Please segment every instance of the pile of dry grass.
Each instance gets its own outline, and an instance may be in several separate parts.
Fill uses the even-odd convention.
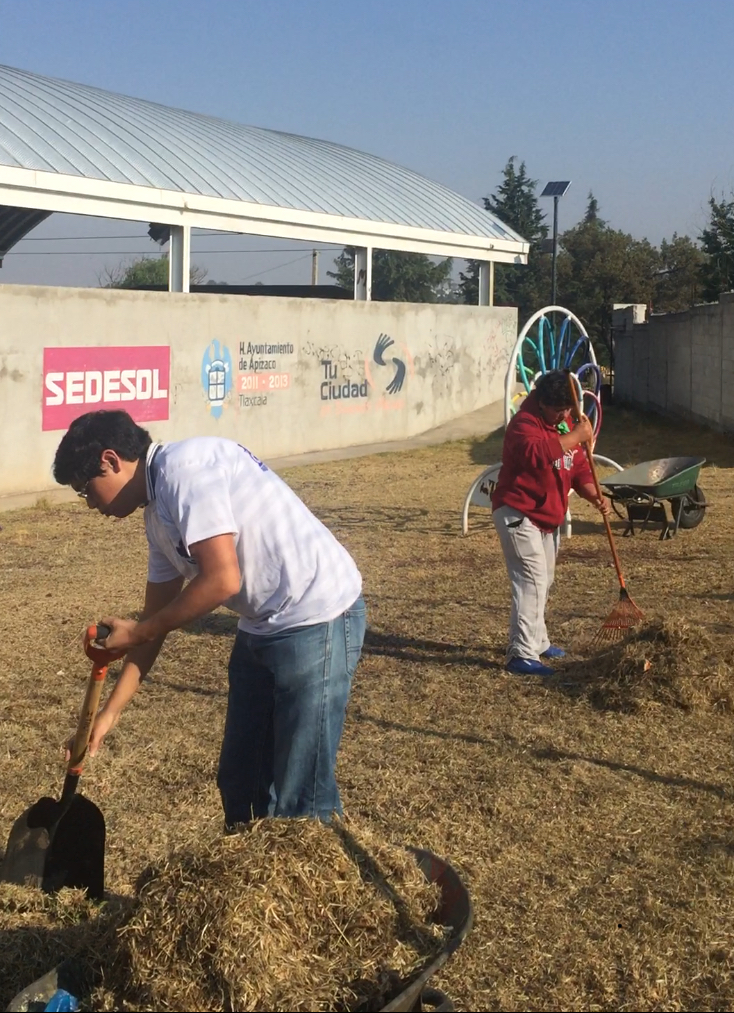
[[[0,1006],[65,958],[76,958],[81,980],[96,981],[88,1007],[94,1010],[376,1011],[392,998],[401,981],[415,972],[443,946],[444,930],[430,922],[438,903],[438,889],[426,881],[410,852],[386,843],[365,827],[340,822],[327,827],[317,821],[272,819],[255,822],[238,834],[191,844],[143,873],[135,898],[117,899],[98,908],[81,891],[64,890],[52,897],[33,889],[0,884],[0,965],[2,972]]]
[[[729,648],[720,649],[709,634],[699,626],[693,626],[682,620],[663,619],[654,621],[633,631],[622,641],[613,645],[592,659],[571,664],[560,678],[567,684],[570,679],[594,704],[609,709],[636,712],[652,702],[685,710],[706,708],[729,712],[734,709],[734,679],[732,675],[732,652]]]
[[[428,922],[437,905],[437,889],[426,882],[413,857],[401,848],[385,844],[363,828],[357,834],[340,823],[329,828],[314,820],[270,820],[256,822],[241,833],[189,847],[145,873],[132,914],[118,930],[114,956],[92,1003],[96,1010],[323,1010],[379,1009],[390,997],[398,978],[410,975],[442,946],[443,931]]]

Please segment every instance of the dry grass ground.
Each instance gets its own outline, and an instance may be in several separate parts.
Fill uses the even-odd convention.
[[[726,703],[734,589],[734,448],[728,440],[700,429],[610,410],[598,449],[624,465],[663,456],[703,453],[709,461],[700,481],[712,506],[702,525],[663,544],[651,531],[619,544],[632,595],[651,619],[666,617],[704,634],[705,650],[690,652],[689,685],[714,652],[718,693],[636,697],[590,691],[608,670],[589,642],[619,595],[601,526],[591,508],[574,503],[574,538],[563,545],[548,619],[553,640],[572,649],[567,663],[554,680],[520,679],[502,671],[509,605],[508,587],[497,540],[487,511],[472,511],[469,538],[461,538],[459,514],[465,491],[482,466],[500,459],[501,435],[402,454],[377,456],[292,470],[284,476],[351,550],[363,571],[371,626],[355,686],[339,766],[346,807],[389,839],[430,848],[449,859],[464,876],[476,906],[476,926],[439,981],[463,1010],[734,1010],[734,821],[731,749],[734,720]],[[60,743],[73,722],[88,670],[79,645],[80,628],[104,613],[131,614],[140,604],[146,553],[141,517],[111,523],[74,504],[1,515],[0,532],[0,825],[3,835],[27,804],[61,786]],[[108,885],[127,894],[142,868],[199,827],[203,834],[221,819],[213,779],[226,702],[225,665],[236,620],[224,612],[171,636],[154,673],[84,778],[85,792],[101,806],[108,824]],[[0,1005],[74,939],[72,928],[44,938],[29,925],[25,966],[0,966]]]

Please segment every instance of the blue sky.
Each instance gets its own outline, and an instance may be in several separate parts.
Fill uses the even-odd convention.
[[[658,243],[676,233],[697,236],[706,221],[706,202],[711,192],[730,196],[734,188],[734,75],[730,50],[734,36],[734,0],[363,0],[358,4],[294,0],[0,0],[0,63],[243,122],[323,138],[356,147],[407,166],[477,201],[497,188],[506,159],[516,154],[542,186],[549,179],[572,179],[572,186],[560,206],[560,229],[568,228],[582,215],[590,188],[611,225]],[[233,237],[222,242],[194,240],[195,259],[216,279],[266,281],[309,282],[309,251],[294,244]],[[7,256],[1,280],[93,284],[100,270],[125,258],[119,251],[155,249],[148,239],[86,243],[104,256]],[[145,235],[144,226],[53,217],[34,236]],[[20,245],[21,251],[79,250],[85,243],[36,242]],[[203,254],[203,249],[276,249],[273,253]],[[321,281],[331,255],[321,256]]]

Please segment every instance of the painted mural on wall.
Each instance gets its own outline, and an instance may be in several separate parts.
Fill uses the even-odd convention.
[[[459,355],[457,350],[458,342],[456,338],[451,335],[437,335],[426,353],[427,371],[435,377],[447,378],[459,363]]]
[[[383,333],[378,337],[373,353],[373,360],[379,367],[389,367],[390,362],[394,368],[394,374],[385,388],[386,393],[393,395],[400,393],[405,382],[406,372],[406,362],[391,354],[389,362],[385,360],[385,354],[396,342],[388,335]]]
[[[45,347],[43,351],[42,431],[67,429],[74,419],[89,411],[123,409],[139,422],[169,420],[170,346],[84,346],[80,347]]]
[[[238,403],[240,408],[265,407],[268,403],[268,398],[277,392],[287,390],[291,387],[291,375],[289,363],[284,361],[295,355],[295,346],[291,343],[257,343],[240,341],[239,346],[239,368],[237,380]]]
[[[397,346],[393,338],[385,333],[381,333],[377,339],[370,359],[365,360],[365,367],[368,380],[371,386],[381,394],[372,404],[372,410],[386,412],[402,410],[406,404],[405,398],[400,396],[407,387],[408,379],[414,372],[414,364],[412,355],[407,345]]]
[[[449,333],[433,334],[430,346],[414,360],[407,343],[398,343],[388,332],[378,333],[368,351],[308,340],[299,349],[291,342],[239,341],[237,360],[226,344],[214,339],[207,347],[202,364],[202,385],[208,408],[214,418],[219,418],[230,402],[236,409],[265,408],[276,394],[292,390],[300,381],[293,378],[298,375],[297,360],[315,360],[315,386],[322,416],[399,411],[406,407],[411,377],[417,373],[422,378],[431,377],[446,388],[453,386],[461,361],[461,341]],[[515,339],[512,323],[492,321],[484,341],[473,349],[471,368],[474,375],[495,374],[508,342]],[[306,370],[307,383],[314,383],[313,365]]]
[[[482,339],[468,348],[460,336],[448,332],[436,333],[425,350],[416,359],[416,373],[421,377],[432,380],[434,395],[439,396],[455,388],[456,383],[460,384],[466,371],[470,371],[472,376],[478,379],[488,378],[490,382],[498,377],[504,379],[508,361],[517,337],[514,321],[511,317],[507,320],[490,319]]]
[[[227,346],[215,339],[207,346],[202,360],[201,381],[204,395],[210,415],[217,419],[222,416],[225,406],[231,402],[233,381],[232,356]]]
[[[321,416],[334,414],[357,413],[366,412],[368,405],[369,386],[366,381],[364,365],[364,354],[361,349],[348,350],[336,345],[325,345],[310,341],[306,341],[301,349],[304,358],[316,360],[318,364],[316,390],[321,403],[320,408]]]
[[[499,375],[503,378],[508,365],[513,348],[517,339],[517,330],[515,322],[511,317],[491,320],[486,337],[480,348],[476,358],[477,376],[481,377],[487,375],[491,377]]]
[[[308,341],[303,348],[304,355],[318,360],[318,392],[321,403],[321,415],[362,413],[370,411],[386,411],[402,409],[405,405],[405,399],[397,396],[405,389],[408,376],[413,373],[413,361],[407,346],[397,347],[393,338],[382,332],[377,338],[373,349],[367,354],[361,349],[349,350],[336,346],[323,346]],[[400,356],[391,352],[400,352]]]
[[[325,357],[320,359],[321,374],[320,397],[322,401],[327,401],[366,399],[369,395],[369,384],[362,371],[361,375],[353,368],[351,355],[341,355],[337,357]]]

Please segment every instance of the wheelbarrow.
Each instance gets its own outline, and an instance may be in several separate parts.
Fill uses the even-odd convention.
[[[644,530],[651,523],[661,523],[660,540],[672,538],[680,529],[693,529],[701,523],[708,505],[704,495],[697,483],[701,468],[706,461],[705,457],[673,457],[644,462],[601,480],[600,484],[609,495],[614,509],[618,516],[628,522],[622,536],[635,535],[635,522]],[[671,509],[669,518],[666,505]]]
[[[430,1010],[440,1013],[451,1013],[455,1008],[450,999],[440,990],[430,987],[429,980],[441,969],[467,936],[473,924],[473,909],[470,897],[457,872],[445,861],[428,850],[409,848],[427,880],[438,885],[440,889],[440,902],[434,921],[450,930],[442,951],[409,981],[405,982],[401,992],[378,1013],[413,1013]],[[16,995],[7,1008],[7,1013],[40,1013],[61,989],[74,996],[89,996],[97,972],[83,956],[66,960]]]

